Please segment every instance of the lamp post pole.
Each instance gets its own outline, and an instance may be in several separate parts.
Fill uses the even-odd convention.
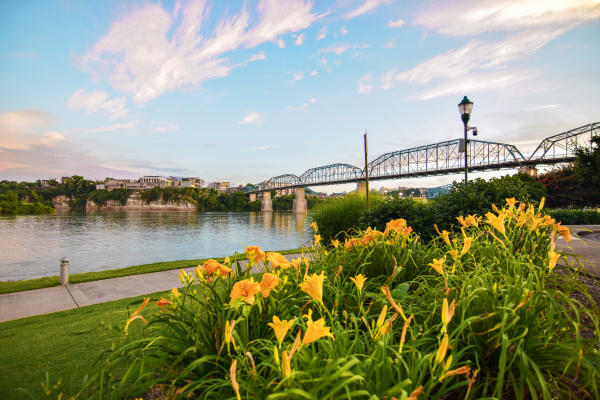
[[[458,105],[459,111],[464,127],[464,165],[465,185],[468,181],[468,141],[467,137],[468,127],[468,123],[470,118],[470,114],[472,110],[473,104],[465,95],[462,100]],[[474,136],[476,133],[474,131]]]

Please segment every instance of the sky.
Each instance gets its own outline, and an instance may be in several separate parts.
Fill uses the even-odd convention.
[[[523,153],[531,152],[544,137],[600,120],[600,0],[474,0],[430,1],[376,0],[118,1],[41,0],[28,2],[4,0],[0,8],[0,179],[33,180],[79,174],[91,179],[134,178],[144,175],[197,176],[209,181],[230,181],[235,184],[256,183],[285,172],[300,175],[309,168],[340,162],[363,166],[363,132],[368,130],[370,159],[384,153],[461,137],[463,132],[457,105],[465,94],[474,102],[470,125],[479,127],[478,139],[516,144]],[[380,186],[434,186],[451,182],[456,175],[376,183]]]

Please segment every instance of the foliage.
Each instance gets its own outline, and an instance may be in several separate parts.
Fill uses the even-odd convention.
[[[19,199],[17,192],[10,190],[5,193],[0,195],[0,215],[29,215],[50,214],[56,212],[53,208],[46,205],[39,201],[32,202],[25,202]],[[34,196],[29,196],[27,200],[31,199]]]
[[[315,208],[312,217],[320,228],[320,233],[324,240],[327,241],[336,238],[343,240],[353,230],[360,228],[360,219],[366,208],[366,200],[364,195],[355,194],[351,194],[343,197],[334,198],[322,203]],[[370,207],[376,208],[381,199],[373,193],[370,194]]]
[[[590,148],[582,148],[578,149],[575,164],[575,174],[579,183],[581,188],[586,190],[582,190],[583,206],[600,207],[600,136],[596,136],[591,139],[591,144]]]
[[[549,207],[582,207],[584,199],[581,194],[582,192],[575,175],[573,165],[569,165],[564,167],[547,172],[539,177],[539,182],[543,184],[547,190]]]
[[[546,209],[545,212],[551,216],[551,217],[565,225],[579,225],[600,224],[600,212],[595,210],[573,209]]]
[[[505,207],[483,218],[474,216],[463,219],[461,233],[441,232],[440,238],[425,246],[402,220],[391,221],[384,232],[368,229],[328,249],[320,246],[319,230],[309,263],[300,258],[289,263],[273,253],[266,255],[256,247],[246,249],[249,266],[243,269],[237,258],[222,265],[213,260],[197,267],[195,274],[180,273],[183,288],[173,289],[171,296],[148,306],[149,299],[131,314],[124,327],[124,341],[104,364],[103,370],[86,384],[76,398],[115,399],[140,397],[189,398],[333,399],[432,398],[563,398],[570,397],[597,398],[599,394],[597,381],[599,333],[597,306],[590,308],[577,299],[591,299],[569,267],[559,274],[554,271],[559,256],[553,249],[557,233],[569,238],[569,232],[534,208],[511,199]],[[127,333],[130,328],[147,321],[143,334]]]
[[[93,201],[96,205],[101,206],[105,205],[109,200],[116,201],[121,205],[125,205],[133,190],[123,189],[115,189],[110,191],[104,190],[96,190],[90,193],[87,199]]]

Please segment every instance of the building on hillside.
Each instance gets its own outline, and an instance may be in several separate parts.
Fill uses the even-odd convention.
[[[205,182],[203,179],[196,177],[182,177],[180,186],[185,187],[196,187],[198,188],[203,186]]]
[[[41,180],[41,187],[42,189],[46,189],[54,187],[56,182],[55,180]]]
[[[139,179],[139,181],[142,185],[143,188],[164,187],[168,186],[167,185],[167,178],[163,176],[144,176]]]
[[[237,186],[233,186],[226,189],[225,192],[228,194],[230,194],[244,190],[243,189],[243,185],[239,185]]]
[[[96,184],[96,190],[105,190],[106,188],[104,183],[100,184]]]
[[[137,183],[139,181],[132,179],[110,179],[105,182],[104,186],[106,190],[111,191],[109,190],[120,189],[126,189],[128,184],[130,185],[134,183]]]

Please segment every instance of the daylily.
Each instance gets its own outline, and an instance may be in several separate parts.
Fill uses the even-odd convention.
[[[318,319],[320,320],[314,321],[312,319],[312,309],[309,309],[308,314],[303,316],[307,319],[307,329],[302,342],[303,345],[309,344],[325,336],[331,337],[333,340],[334,338],[333,334],[330,331],[331,328],[325,326],[325,322],[323,318]]]
[[[514,208],[514,207],[517,202],[518,201],[514,198],[505,198],[506,202],[510,209]]]
[[[441,381],[449,377],[457,375],[464,375],[469,376],[471,370],[469,366],[463,366],[456,369],[447,372],[440,378],[440,382]]]
[[[290,262],[287,260],[285,256],[279,253],[273,252],[268,252],[266,258],[267,256],[267,259],[271,264],[273,268],[279,268],[286,269],[290,267]]]
[[[161,297],[156,303],[158,307],[163,308],[168,306],[172,304],[169,300],[166,299]]]
[[[446,333],[443,338],[436,354],[435,361],[440,364],[442,364],[445,358],[448,347],[448,343],[449,339],[448,334]]]
[[[392,231],[399,233],[404,233],[405,228],[407,228],[407,224],[405,219],[399,218],[401,219],[397,219],[389,221],[386,225],[386,229],[384,230],[384,234],[387,235]]]
[[[257,246],[248,246],[245,251],[246,258],[249,260],[253,260],[256,263],[265,258],[265,253]]]
[[[403,318],[406,322],[406,317],[400,305],[397,304],[391,295],[389,288],[387,286],[383,286],[381,289],[384,294],[389,302],[392,306]]]
[[[449,239],[449,232],[445,230],[443,230],[441,234],[445,242],[449,245],[451,245],[451,243]]]
[[[291,359],[286,350],[285,349],[282,353],[281,358],[282,358],[281,363],[281,368],[283,376],[286,377],[290,375],[291,373]]]
[[[354,282],[359,291],[360,292],[361,292],[365,282],[367,279],[364,275],[360,274],[359,274],[355,277],[350,277],[349,279]]]
[[[365,245],[373,241],[377,240],[378,237],[383,236],[382,232],[377,231],[377,229],[372,229],[369,227],[366,232],[361,241],[362,244]]]
[[[431,266],[434,270],[442,275],[444,275],[444,265],[446,258],[444,255],[442,258],[436,259],[434,258],[432,263],[427,264]]]
[[[399,347],[399,351],[401,354],[403,346],[405,342],[407,330],[414,316],[414,314],[413,314],[406,320],[403,326],[400,343]]]
[[[445,333],[446,332],[448,323],[450,322],[453,317],[454,313],[455,305],[455,301],[453,300],[450,306],[448,306],[448,302],[446,298],[443,299],[442,310],[442,315],[441,317],[443,326],[442,327],[441,333]]]
[[[280,346],[287,333],[294,323],[294,319],[288,320],[280,320],[278,316],[273,316],[273,322],[268,324],[274,331],[276,337]]]
[[[314,220],[310,225],[312,229],[316,232],[318,231],[318,226],[316,222]]]
[[[558,227],[560,231],[560,235],[569,243],[572,241],[572,237],[570,231],[568,227],[562,225],[558,225]]]
[[[465,237],[464,240],[463,247],[461,251],[461,255],[462,255],[466,254],[469,250],[471,246],[473,239],[474,238],[469,237]]]
[[[415,389],[414,389],[406,400],[417,400],[419,395],[421,395],[423,392],[423,385],[419,386]]]
[[[490,212],[489,212],[487,213],[486,214],[487,220],[486,222],[491,225],[502,234],[505,234],[505,229],[504,222],[505,216],[504,214],[496,215]]]
[[[248,304],[252,305],[255,301],[255,295],[261,291],[259,283],[255,282],[251,278],[236,282],[230,294],[231,299],[229,304],[233,304],[239,297]]]
[[[340,244],[339,240],[335,239],[336,240],[332,240],[332,242],[331,242],[334,247],[334,248],[338,248],[339,244]]]
[[[125,326],[125,330],[126,332],[130,323],[137,319],[141,319],[144,323],[148,323],[147,322],[143,316],[139,315],[149,302],[151,298],[144,298],[143,302],[142,303],[139,308],[132,313],[128,319]]]
[[[269,296],[271,290],[275,288],[279,283],[279,281],[280,281],[278,276],[270,273],[264,273],[262,277],[262,279],[260,283],[260,290],[264,298],[268,297],[268,294]]]
[[[226,321],[224,331],[224,340],[228,347],[230,343],[234,341],[233,336],[233,331],[235,326],[236,320],[231,320],[233,321]],[[235,347],[235,343],[234,343],[234,347]]]
[[[236,379],[237,359],[234,359],[231,364],[230,371],[230,377],[232,384],[232,386],[236,395],[236,400],[241,400],[241,397],[239,391],[239,385]]]
[[[315,247],[319,245],[321,240],[321,236],[319,234],[315,234],[314,237],[314,245]]]
[[[560,254],[556,253],[556,252],[552,250],[550,251],[549,252],[549,263],[548,268],[551,270],[556,266],[557,262],[560,257]]]
[[[179,291],[178,291],[177,287],[173,287],[171,291],[173,296],[175,297],[179,297],[180,295]]]
[[[326,278],[323,271],[320,275],[313,274],[308,277],[306,277],[304,282],[300,285],[301,289],[316,301],[322,304],[323,287],[323,283]]]
[[[384,324],[385,318],[387,314],[387,309],[388,309],[387,305],[384,305],[377,320],[375,328],[378,329]]]

